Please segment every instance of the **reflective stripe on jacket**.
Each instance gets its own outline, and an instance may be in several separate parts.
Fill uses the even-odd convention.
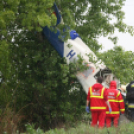
[[[106,110],[106,102],[104,102],[108,99],[104,96],[107,96],[105,95],[106,91],[104,90],[107,90],[103,87],[97,89],[93,88],[97,86],[92,86],[94,87],[90,87],[89,90],[88,94],[90,103],[90,109],[91,111]]]
[[[134,109],[134,103],[128,103],[128,108]]]
[[[110,86],[109,90],[108,88],[107,90],[108,100],[110,103],[112,110],[111,114],[110,112],[109,114],[109,109],[107,105],[106,115],[107,114],[109,116],[113,115],[120,114],[120,112],[123,113],[125,112],[125,108],[124,101],[121,94],[119,90],[116,89],[116,82],[115,81],[111,81]]]

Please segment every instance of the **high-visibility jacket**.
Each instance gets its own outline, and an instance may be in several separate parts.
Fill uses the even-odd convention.
[[[107,93],[105,88],[99,83],[94,84],[91,88],[90,86],[87,97],[87,100],[90,101],[90,109],[91,111],[95,111],[102,110],[100,111],[105,110],[106,112],[106,102],[104,101],[107,101],[107,97],[106,93]]]
[[[109,114],[109,110],[107,106],[106,114],[110,116],[117,115],[118,114],[119,115],[121,111],[122,115],[125,111],[125,108],[124,101],[121,94],[119,90],[116,89],[116,82],[115,81],[111,81],[110,83],[110,87],[111,88],[107,89],[108,100],[111,106],[112,110],[111,114],[110,112]]]
[[[127,90],[126,99],[128,103],[128,108],[130,109],[134,109],[134,81],[132,81],[127,85],[126,90]]]

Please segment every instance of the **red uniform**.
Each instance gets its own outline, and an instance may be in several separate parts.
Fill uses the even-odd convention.
[[[90,86],[87,97],[87,100],[90,101],[90,108],[92,116],[92,121],[91,125],[93,126],[97,125],[97,121],[99,121],[99,127],[104,127],[106,115],[106,102],[104,101],[107,101],[107,94],[106,89],[99,83],[94,84],[91,88]]]
[[[116,83],[115,81],[111,81],[110,84],[110,88],[108,89],[107,90],[108,99],[112,109],[112,111],[113,112],[109,113],[109,110],[107,106],[106,117],[106,126],[109,127],[111,126],[111,122],[113,118],[114,126],[116,127],[118,126],[119,116],[120,116],[120,112],[123,114],[125,112],[125,108],[123,99],[121,94],[119,90],[116,89]]]

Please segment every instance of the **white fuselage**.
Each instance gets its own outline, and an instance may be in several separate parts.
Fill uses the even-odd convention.
[[[88,64],[85,64],[90,68],[86,70],[84,72],[80,72],[78,71],[77,75],[76,73],[77,78],[81,84],[83,88],[87,95],[89,87],[96,83],[96,81],[95,77],[96,73],[103,69],[107,68],[106,67],[103,63],[97,63],[97,64],[90,62],[89,56],[87,55],[91,54],[96,61],[97,59],[97,57],[96,56],[82,40],[78,37],[76,39],[72,40],[73,39],[68,39],[67,42],[64,43],[64,56],[66,59],[68,65],[71,62],[73,62],[77,60],[78,59],[78,55],[79,55],[83,58],[83,62]]]

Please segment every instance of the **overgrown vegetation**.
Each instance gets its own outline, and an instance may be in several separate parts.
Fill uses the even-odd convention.
[[[134,124],[132,123],[125,124],[117,128],[112,127],[110,128],[106,128],[102,129],[94,128],[87,124],[81,123],[80,124],[75,127],[76,128],[71,128],[67,130],[62,129],[58,130],[58,129],[51,130],[43,134],[75,134],[73,133],[80,134],[118,134],[116,133],[121,134],[129,134],[133,132],[134,132],[133,127]]]
[[[130,51],[126,51],[120,46],[116,46],[111,50],[109,50],[106,52],[101,53],[103,54],[99,53],[98,56],[100,59],[101,57],[101,60],[105,62],[106,66],[108,66],[111,71],[112,69],[113,74],[116,74],[116,78],[117,76],[123,84],[126,84],[133,80],[134,76],[133,73],[134,75],[134,69],[133,71],[134,65],[134,52]],[[112,58],[109,58],[110,57]],[[119,71],[120,70],[122,71]]]
[[[106,36],[114,33],[115,28],[122,32],[128,32],[133,35],[133,28],[123,23],[124,14],[121,8],[125,0],[89,0],[91,1],[83,0],[31,0],[0,0],[0,40],[0,121],[0,134],[6,131],[11,134],[18,130],[18,133],[25,132],[25,124],[35,124],[34,129],[32,128],[26,133],[36,133],[36,128],[41,128],[40,133],[47,130],[55,128],[65,123],[71,124],[74,126],[73,122],[77,122],[85,109],[85,105],[86,95],[83,91],[75,76],[77,68],[83,69],[80,59],[79,65],[73,64],[67,65],[65,61],[61,58],[42,34],[42,27],[49,26],[47,27],[54,26],[56,22],[56,16],[52,14],[53,10],[52,7],[55,1],[63,18],[64,23],[54,27],[59,29],[62,33],[64,27],[70,27],[70,29],[75,29],[79,34],[84,42],[96,53],[102,46],[97,42],[97,38],[101,36]],[[122,80],[125,81],[128,76],[133,79],[132,71],[128,68],[126,68],[127,73],[124,74]],[[118,61],[118,55],[115,55],[115,65],[119,66]],[[110,24],[110,20],[115,17],[117,20],[114,24]],[[120,59],[125,57],[126,52],[121,51]],[[127,60],[127,66],[131,65],[132,60]],[[114,66],[106,62],[106,63],[110,69]],[[114,55],[109,55],[108,59],[112,59]],[[126,60],[121,60],[122,64],[126,64]],[[68,37],[69,35],[67,30],[64,34]],[[116,76],[120,76],[118,71],[116,69]],[[116,42],[116,38],[109,38],[115,42]],[[119,70],[124,69],[124,66],[120,66]],[[101,58],[105,59],[105,53]],[[132,52],[129,56],[133,56]],[[55,130],[51,132],[55,134]]]
[[[113,127],[107,128],[106,127],[102,129],[94,128],[90,126],[88,122],[82,123],[83,122],[79,122],[75,127],[66,128],[66,127],[58,129],[57,128],[49,130],[50,131],[44,132],[42,129],[38,128],[39,129],[34,129],[34,125],[27,124],[26,127],[26,132],[24,133],[20,133],[23,134],[130,134],[134,132],[133,127],[134,123],[126,123],[122,124],[118,127],[117,128]],[[17,133],[18,132],[14,133],[17,134]]]

